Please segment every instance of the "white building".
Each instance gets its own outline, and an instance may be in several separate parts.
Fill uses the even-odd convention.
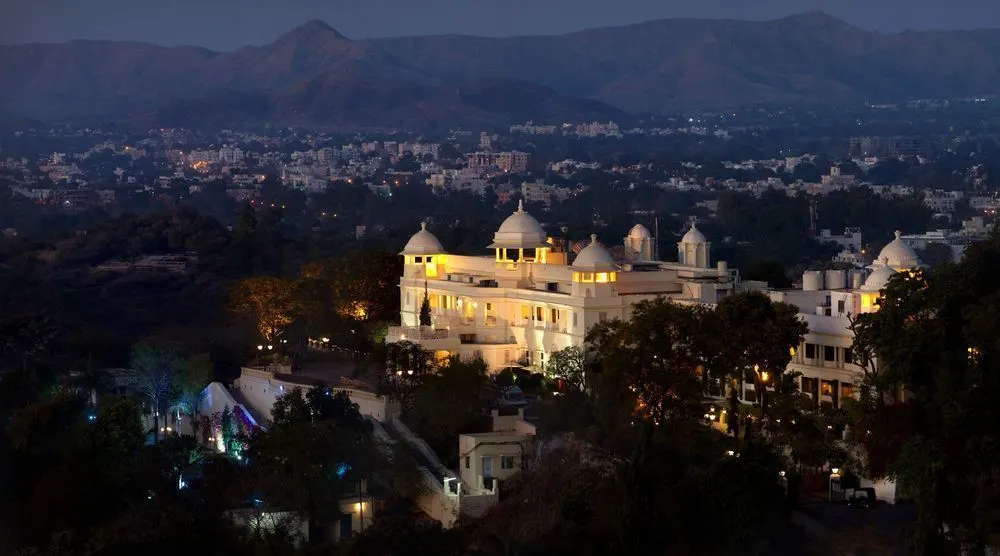
[[[694,226],[678,244],[679,263],[655,261],[649,230],[637,225],[625,240],[626,251],[634,254],[632,261],[616,261],[595,236],[570,264],[569,254],[548,236],[540,224],[519,205],[518,210],[504,221],[494,236],[491,256],[450,255],[425,225],[410,239],[401,253],[404,257],[404,274],[400,280],[401,326],[390,328],[387,341],[415,340],[441,356],[482,357],[493,370],[515,364],[542,369],[551,353],[567,347],[582,345],[587,330],[599,321],[630,316],[633,304],[662,296],[682,303],[714,303],[734,290],[740,279],[723,261],[710,268],[710,243]],[[420,307],[426,294],[432,311],[432,326],[419,326]]]
[[[856,364],[850,348],[853,343],[853,334],[850,329],[850,318],[854,315],[876,311],[880,292],[892,276],[898,272],[908,272],[921,267],[921,262],[914,251],[897,231],[896,238],[882,249],[866,278],[862,270],[807,271],[804,275],[801,289],[769,291],[772,300],[788,303],[798,307],[802,319],[808,324],[809,330],[800,346],[796,350],[786,370],[802,372],[800,389],[818,403],[840,407],[843,400],[849,397],[856,397],[862,371]],[[745,388],[744,399],[753,400],[753,384],[748,384]]]

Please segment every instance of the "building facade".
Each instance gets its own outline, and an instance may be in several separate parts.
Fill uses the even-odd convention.
[[[441,356],[482,357],[494,371],[514,364],[541,370],[552,353],[567,347],[583,345],[586,331],[603,320],[630,317],[632,307],[640,301],[663,297],[682,303],[714,303],[737,288],[739,277],[723,262],[710,267],[710,244],[696,228],[692,228],[678,245],[679,263],[653,261],[651,236],[646,228],[637,224],[623,242],[629,261],[616,261],[595,236],[570,264],[569,255],[556,240],[549,238],[539,222],[519,205],[518,210],[502,223],[489,247],[492,256],[450,255],[426,226],[414,235],[403,250],[404,273],[400,281],[401,325],[389,329],[388,341],[414,340]],[[426,295],[433,318],[430,326],[420,326],[420,308]]]

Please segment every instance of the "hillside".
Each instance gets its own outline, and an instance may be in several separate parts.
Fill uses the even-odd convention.
[[[673,19],[552,36],[488,38],[455,35],[363,40],[350,40],[323,22],[311,21],[283,35],[269,45],[219,53],[196,47],[163,47],[146,44],[90,41],[0,47],[0,101],[8,112],[24,117],[59,119],[103,117],[152,121],[158,117],[183,116],[182,109],[227,113],[237,118],[246,113],[265,119],[335,125],[345,122],[383,126],[445,118],[448,122],[497,123],[529,117],[537,120],[590,117],[579,109],[608,114],[608,106],[568,100],[586,98],[633,112],[652,112],[691,107],[723,107],[772,102],[884,102],[916,98],[984,95],[1000,91],[1000,30],[952,31],[912,31],[896,34],[869,33],[817,11],[766,22]],[[462,86],[471,83],[503,84],[512,93],[481,96]]]

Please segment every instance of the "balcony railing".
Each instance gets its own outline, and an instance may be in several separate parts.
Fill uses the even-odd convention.
[[[391,342],[400,341],[440,340],[449,338],[451,332],[446,329],[435,329],[431,327],[424,326],[418,327],[409,327],[396,326],[388,328],[387,341]]]

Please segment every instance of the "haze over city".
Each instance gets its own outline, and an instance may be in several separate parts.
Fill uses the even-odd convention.
[[[968,29],[1000,26],[1000,5],[989,0],[955,0],[946,6],[935,0],[765,0],[758,2],[739,0],[623,0],[615,2],[600,0],[565,0],[488,2],[484,0],[425,0],[410,2],[391,0],[210,0],[137,1],[117,0],[34,0],[27,2],[4,0],[0,15],[0,43],[55,42],[78,39],[131,40],[166,45],[195,45],[225,51],[243,46],[266,44],[283,32],[310,19],[322,19],[350,38],[384,37],[451,33],[490,36],[566,33],[582,29],[635,23],[662,18],[727,18],[749,20],[773,19],[819,9],[861,28],[889,32],[911,29]]]

